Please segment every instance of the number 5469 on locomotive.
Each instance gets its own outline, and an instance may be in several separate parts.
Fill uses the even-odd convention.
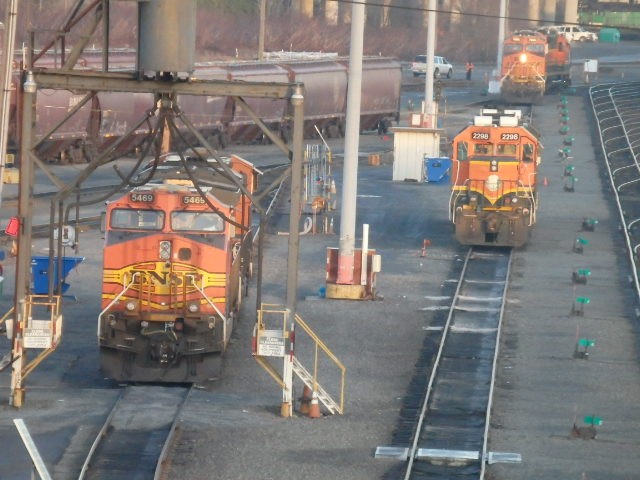
[[[102,311],[98,319],[98,332],[102,370],[108,376],[120,381],[183,382],[201,382],[219,375],[220,357],[229,341],[247,282],[251,264],[251,202],[239,186],[243,184],[245,192],[252,193],[257,185],[257,170],[249,163],[233,155],[227,162],[238,182],[219,174],[220,168],[194,163],[191,176],[187,176],[181,162],[169,159],[165,167],[159,167],[156,175],[164,178],[135,188],[120,198],[108,204],[106,214],[102,298]],[[197,189],[193,181],[194,175],[202,180]]]

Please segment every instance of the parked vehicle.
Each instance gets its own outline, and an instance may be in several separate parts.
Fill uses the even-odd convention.
[[[559,26],[547,27],[543,27],[537,30],[542,32],[545,28],[547,29],[552,28],[558,32],[566,37],[569,42],[573,42],[575,41],[582,42],[589,41],[594,42],[598,41],[598,36],[596,32],[589,31],[578,25],[561,25]]]
[[[439,56],[434,56],[434,78],[438,78],[442,75],[446,76],[446,78],[451,78],[453,75],[453,67],[449,61],[445,57]],[[414,77],[422,76],[426,76],[427,64],[426,55],[417,55],[414,60],[411,69]]]

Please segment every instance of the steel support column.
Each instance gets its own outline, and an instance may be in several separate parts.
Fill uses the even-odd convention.
[[[18,251],[16,266],[15,289],[15,313],[12,346],[12,369],[10,405],[19,408],[24,404],[25,392],[22,375],[27,363],[27,357],[23,342],[23,332],[26,320],[24,316],[26,299],[29,289],[31,263],[32,207],[34,170],[33,161],[29,153],[31,148],[33,132],[32,127],[36,96],[36,85],[33,81],[33,76],[29,72],[23,85],[23,101],[22,105],[23,113],[21,144],[21,155],[18,214],[20,221],[20,230],[17,241]]]
[[[289,354],[284,357],[283,375],[284,383],[281,413],[282,417],[291,417],[293,413],[292,403],[293,399],[293,366],[295,331],[295,319],[297,304],[298,267],[299,247],[299,237],[302,197],[303,151],[304,109],[304,97],[299,86],[291,98],[291,102],[294,108],[293,148],[292,155],[290,217],[288,243],[287,278],[287,296],[286,300],[287,316],[286,320],[289,334]]]

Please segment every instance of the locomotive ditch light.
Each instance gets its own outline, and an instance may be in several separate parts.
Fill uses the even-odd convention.
[[[128,301],[125,305],[126,310],[130,311],[134,311],[136,309],[137,303],[134,301]]]
[[[140,324],[141,328],[145,329],[146,328],[149,326],[149,322],[147,321],[141,321]]]
[[[193,302],[189,304],[187,308],[190,313],[195,313],[199,311],[199,304],[195,302]]]

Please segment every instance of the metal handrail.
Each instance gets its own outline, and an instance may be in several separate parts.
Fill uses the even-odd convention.
[[[99,337],[100,333],[102,320],[102,316],[129,290],[136,280],[136,276],[138,276],[141,272],[136,272],[132,275],[131,282],[127,285],[123,285],[123,289],[101,312],[98,316],[97,336]]]
[[[310,327],[297,313],[294,318],[296,323],[305,331],[314,342],[314,358],[313,381],[313,391],[317,390],[318,358],[318,349],[320,348],[331,361],[337,366],[341,373],[340,388],[340,410],[341,414],[344,410],[344,396],[345,384],[346,368],[344,365],[315,333]]]

